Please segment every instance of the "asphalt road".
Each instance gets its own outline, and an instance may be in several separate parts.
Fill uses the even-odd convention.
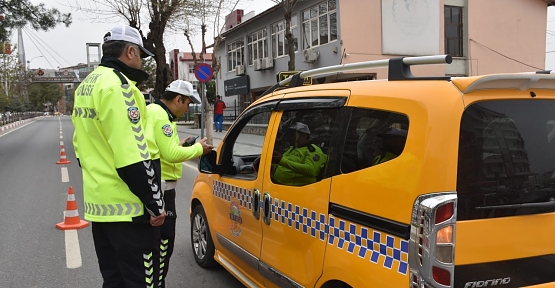
[[[46,117],[0,134],[0,287],[58,288],[63,287],[101,287],[102,280],[97,264],[90,226],[77,231],[78,243],[71,243],[73,232],[66,232],[56,229],[55,225],[63,220],[68,190],[71,185],[74,189],[81,217],[84,213],[81,172],[74,155],[71,139],[74,129],[68,116],[62,117]],[[207,270],[197,266],[192,255],[189,232],[188,210],[192,184],[197,173],[194,165],[184,165],[183,177],[177,188],[178,220],[175,249],[166,283],[166,287],[244,287],[234,277],[221,267]],[[60,139],[64,142],[65,151],[71,163],[63,165],[55,164],[60,158]]]

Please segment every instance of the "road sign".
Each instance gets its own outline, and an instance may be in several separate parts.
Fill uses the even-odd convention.
[[[280,82],[298,73],[303,72],[301,71],[279,71],[277,75],[277,81]],[[304,77],[303,85],[312,85],[312,78],[310,77],[306,77],[305,79]]]
[[[213,72],[212,67],[208,64],[204,63],[200,63],[195,67],[194,72],[195,76],[199,82],[205,83],[211,80],[213,76]]]

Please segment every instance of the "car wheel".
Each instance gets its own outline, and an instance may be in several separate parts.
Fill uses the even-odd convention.
[[[214,267],[217,263],[214,258],[215,249],[214,244],[212,240],[206,216],[202,205],[197,205],[193,210],[191,220],[191,236],[191,243],[194,257],[198,265],[204,268]]]

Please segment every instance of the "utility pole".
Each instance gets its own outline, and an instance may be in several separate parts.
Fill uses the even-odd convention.
[[[26,58],[24,45],[22,31],[22,26],[18,26],[17,30],[18,32],[18,47],[17,47],[20,65],[23,65],[25,70],[26,71],[27,71],[26,64]]]

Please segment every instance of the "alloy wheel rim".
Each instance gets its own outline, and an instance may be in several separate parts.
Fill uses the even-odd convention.
[[[207,241],[206,232],[206,223],[203,217],[199,214],[194,216],[193,227],[193,240],[192,238],[193,243],[194,251],[198,259],[203,260],[206,254]]]

